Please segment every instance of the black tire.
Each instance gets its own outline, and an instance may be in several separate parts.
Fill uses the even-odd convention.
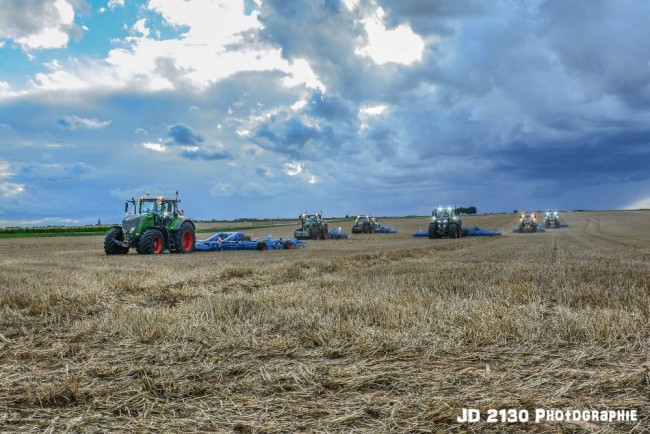
[[[289,240],[285,240],[283,244],[283,248],[289,250],[293,248],[293,244]]]
[[[329,239],[329,230],[328,225],[325,225],[323,231],[322,235],[323,239]]]
[[[468,229],[466,228],[461,228],[461,237],[467,237],[469,233]]]
[[[535,233],[537,232],[537,225],[534,225],[532,228],[532,232]]]
[[[174,237],[175,252],[180,253],[190,253],[194,251],[196,239],[195,230],[194,226],[188,221],[186,221],[181,224],[180,229],[175,232]]]
[[[556,220],[555,224],[555,228],[560,228],[561,224],[559,221],[560,220]]]
[[[435,225],[430,224],[429,227],[428,231],[428,235],[429,239],[432,239],[439,238]]]
[[[145,231],[140,238],[137,250],[139,254],[159,254],[163,252],[164,248],[164,238],[163,234],[160,230],[151,228]]]
[[[455,239],[456,237],[457,239],[457,225],[453,224],[451,225],[450,225],[448,230],[449,238]]]
[[[106,255],[127,254],[129,250],[127,247],[123,247],[119,245],[114,242],[115,240],[119,241],[123,241],[124,237],[122,230],[117,228],[112,228],[105,237],[104,244],[104,248]]]

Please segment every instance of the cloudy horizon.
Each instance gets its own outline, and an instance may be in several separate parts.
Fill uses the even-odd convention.
[[[171,195],[178,190],[188,216],[203,220],[248,217],[294,217],[306,211],[338,216],[368,213],[387,216],[426,215],[437,205],[476,206],[480,213],[532,209],[598,210],[650,208],[650,29],[650,3],[635,1],[477,0],[308,0],[0,0],[0,225],[88,224],[120,221],[125,199],[149,193]]]

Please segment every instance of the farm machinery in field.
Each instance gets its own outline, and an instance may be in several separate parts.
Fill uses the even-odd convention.
[[[520,214],[519,220],[518,231],[520,233],[534,233],[538,231],[538,225],[535,213],[531,213],[525,212]]]
[[[289,239],[285,240],[279,239],[273,239],[270,234],[265,238],[258,238],[252,239],[243,232],[219,232],[204,240],[197,240],[195,247],[197,251],[219,251],[242,250],[257,250],[261,251],[283,249],[287,249],[302,248],[306,247],[306,242],[295,239]]]
[[[321,218],[321,214],[308,214],[307,213],[299,215],[299,220],[301,226],[294,231],[294,238],[301,240],[312,239],[317,240],[329,238],[329,233],[327,221]]]
[[[142,196],[137,200],[133,198],[125,202],[125,216],[121,225],[114,225],[104,238],[104,250],[107,255],[127,254],[132,247],[140,254],[160,254],[164,252],[181,253],[189,253],[194,251],[196,239],[194,222],[183,215],[183,211],[179,209],[178,191],[176,197],[172,199],[161,196],[154,197]],[[132,205],[130,213],[128,205]]]
[[[351,231],[354,234],[358,234],[362,233],[371,234],[375,232],[376,222],[370,216],[366,215],[359,215],[355,217],[355,221]]]
[[[430,239],[447,237],[452,238],[460,238],[462,234],[462,223],[460,218],[451,207],[447,208],[437,208],[432,213],[432,218],[428,228],[428,236]]]
[[[355,222],[351,230],[352,234],[360,234],[364,233],[368,234],[377,233],[398,233],[393,227],[384,226],[379,223],[375,217],[371,217],[367,215],[359,215],[355,217]]]
[[[544,224],[545,228],[559,228],[569,226],[561,218],[557,211],[550,211],[545,213]]]
[[[473,226],[475,227],[463,228],[461,230],[461,237],[472,236],[499,236],[503,234],[500,231],[483,228],[479,226]],[[423,230],[416,231],[412,233],[413,237],[429,237],[429,232],[428,228]]]

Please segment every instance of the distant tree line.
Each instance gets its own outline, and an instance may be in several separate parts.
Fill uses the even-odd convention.
[[[456,207],[455,212],[458,214],[472,215],[476,215],[477,213],[477,209],[474,205],[469,207]]]

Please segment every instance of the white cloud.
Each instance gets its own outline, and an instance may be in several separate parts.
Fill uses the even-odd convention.
[[[159,143],[151,142],[146,142],[141,144],[144,148],[152,150],[158,152],[164,152],[166,149],[166,147]]]
[[[133,25],[132,29],[134,33],[137,33],[145,37],[148,37],[150,33],[149,29],[146,26],[146,19],[140,19]]]
[[[120,7],[124,7],[125,1],[126,0],[109,0],[107,6],[111,9],[113,9],[119,6]]]
[[[284,85],[289,87],[304,84],[309,88],[322,90],[321,91],[326,92],[326,87],[319,79],[312,69],[308,62],[304,59],[297,59],[292,62],[289,69],[290,74],[283,80]]]
[[[86,129],[97,129],[104,128],[110,125],[112,121],[101,121],[97,119],[87,118],[80,117],[75,115],[70,115],[64,117],[57,122],[60,127],[71,130]]]
[[[409,26],[403,24],[393,29],[387,29],[383,23],[385,13],[381,7],[377,7],[375,16],[366,17],[362,21],[368,36],[367,44],[356,49],[356,54],[369,56],[376,63],[382,65],[393,62],[407,65],[421,60],[425,43]]]
[[[213,1],[175,2],[152,0],[146,5],[149,10],[160,14],[171,26],[180,29],[186,26],[187,31],[175,39],[160,40],[151,38],[146,19],[140,19],[131,28],[133,35],[120,42],[119,48],[112,49],[106,58],[101,60],[69,58],[64,64],[47,72],[36,74],[28,83],[27,92],[54,90],[81,91],[99,89],[105,90],[136,87],[141,91],[150,92],[173,89],[189,85],[201,89],[241,71],[284,71],[287,75],[283,83],[287,86],[304,86],[326,90],[324,86],[305,59],[295,59],[291,62],[283,59],[280,48],[268,46],[247,46],[242,34],[262,28],[256,12],[249,16],[244,14],[243,1],[217,0]],[[110,2],[109,6],[116,7],[124,2]],[[65,42],[61,38],[56,44],[60,45]]]
[[[13,171],[11,169],[11,165],[6,162],[0,162],[0,178],[5,178],[9,177],[13,175]]]
[[[377,105],[375,106],[366,106],[362,107],[359,111],[360,115],[367,116],[373,116],[382,114],[387,108],[387,106],[383,105]]]
[[[37,32],[16,39],[17,43],[26,49],[45,49],[62,48],[68,45],[69,39],[69,34],[64,30],[73,26],[75,13],[72,5],[65,0],[55,0],[54,7],[58,15],[56,22],[48,21],[43,28]]]
[[[303,169],[301,163],[297,162],[288,162],[287,164],[286,162],[284,169],[284,173],[288,175],[289,176],[294,176],[298,175],[303,172]]]
[[[0,194],[3,198],[7,198],[16,196],[22,193],[25,189],[25,185],[21,184],[8,182],[3,182],[5,183],[0,183]]]
[[[288,162],[284,164],[283,172],[287,175],[291,177],[297,177],[304,182],[311,184],[314,184],[318,182],[318,178],[314,175],[305,170],[300,162]]]

